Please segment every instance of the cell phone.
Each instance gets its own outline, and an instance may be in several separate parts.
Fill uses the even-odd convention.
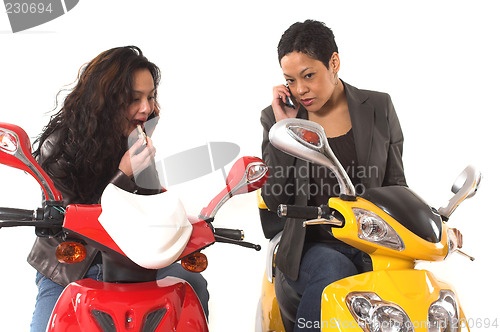
[[[296,107],[293,102],[291,98],[288,96],[286,96],[285,101],[285,106],[290,107],[294,109],[296,109]],[[286,84],[285,82],[285,85],[288,90],[290,94],[291,95],[292,95],[287,82]]]

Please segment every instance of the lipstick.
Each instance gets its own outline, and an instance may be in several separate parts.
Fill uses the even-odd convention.
[[[144,140],[143,145],[147,145],[147,136],[145,132],[143,130],[140,124],[137,124],[137,129],[140,136],[141,134]]]

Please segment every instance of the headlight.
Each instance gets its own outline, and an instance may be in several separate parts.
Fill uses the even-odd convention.
[[[369,321],[370,315],[370,310],[372,306],[369,300],[367,299],[362,296],[356,296],[352,301],[352,310],[357,318],[365,322]]]
[[[454,293],[448,290],[441,290],[439,299],[430,305],[428,312],[428,331],[433,332],[438,332],[445,331],[454,332],[459,331],[459,319],[458,306],[455,297]]]
[[[346,303],[348,308],[360,327],[366,332],[407,332],[414,331],[414,327],[405,311],[401,307],[394,303],[382,300],[379,296],[373,293],[352,292],[346,298]]]
[[[413,325],[410,320],[407,314],[400,307],[393,304],[380,304],[374,308],[372,318],[372,331],[381,331],[386,332],[391,331],[414,331]]]
[[[357,221],[358,227],[358,234],[359,238],[391,249],[401,251],[405,249],[403,241],[392,227],[378,215],[368,210],[357,208],[352,208]]]

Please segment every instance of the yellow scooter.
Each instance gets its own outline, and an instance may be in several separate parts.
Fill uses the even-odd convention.
[[[349,330],[369,332],[407,332],[411,331],[454,332],[469,328],[454,288],[449,284],[438,280],[430,271],[414,269],[417,261],[441,261],[454,252],[465,254],[458,249],[456,235],[445,223],[458,205],[465,199],[474,196],[482,175],[470,165],[462,172],[452,188],[454,194],[447,205],[435,210],[407,187],[395,186],[367,189],[361,197],[357,197],[352,183],[330,148],[323,127],[313,122],[300,119],[288,119],[277,122],[270,131],[270,141],[277,148],[296,157],[328,167],[336,176],[341,188],[341,196],[330,198],[328,206],[306,207],[281,205],[278,210],[279,216],[305,219],[304,226],[322,224],[330,225],[333,235],[338,239],[371,255],[373,271],[345,278],[329,285],[323,290],[321,302],[321,321],[314,322],[294,321],[296,326],[306,328],[319,328],[323,331],[340,331]],[[281,233],[270,240],[266,268],[256,322],[256,331],[285,331],[279,306],[276,297],[273,259],[279,244]],[[266,209],[264,202],[260,200],[259,208]]]

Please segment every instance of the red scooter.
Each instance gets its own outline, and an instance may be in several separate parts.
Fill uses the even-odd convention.
[[[207,257],[199,251],[216,242],[225,242],[260,250],[260,246],[243,241],[243,232],[238,230],[214,228],[212,224],[216,212],[231,196],[252,191],[262,187],[268,177],[268,169],[263,161],[255,157],[242,157],[235,162],[226,179],[226,187],[203,209],[198,217],[187,217],[180,201],[167,192],[150,196],[142,196],[129,193],[111,185],[106,188],[100,204],[92,205],[71,204],[63,208],[61,195],[49,177],[32,156],[30,140],[24,130],[15,125],[0,122],[0,163],[28,172],[36,179],[42,188],[44,196],[42,207],[35,210],[0,208],[0,227],[34,226],[37,236],[59,236],[63,241],[55,253],[61,262],[74,263],[84,260],[86,252],[84,243],[101,250],[103,266],[103,282],[85,278],[69,284],[62,293],[52,313],[47,331],[114,331],[118,332],[145,331],[208,331],[208,325],[201,305],[194,291],[186,281],[172,277],[156,280],[157,270],[179,260],[184,268],[193,272],[201,272],[207,267]]]

